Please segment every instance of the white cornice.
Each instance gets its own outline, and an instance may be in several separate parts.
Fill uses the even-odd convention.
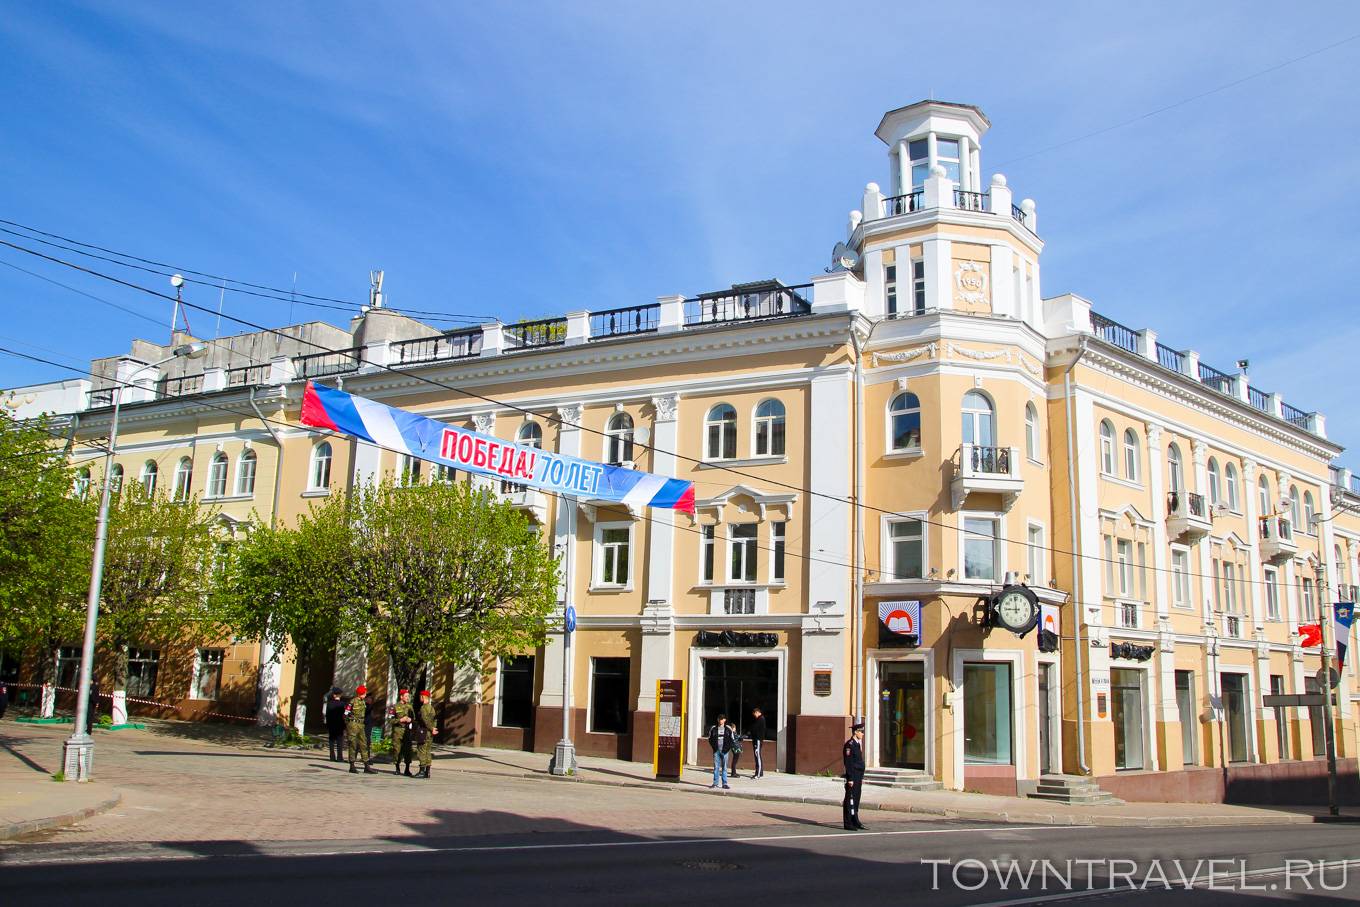
[[[1008,213],[1004,215],[953,208],[927,208],[908,214],[862,221],[852,239],[860,241],[860,248],[879,237],[911,229],[941,225],[985,228],[1002,231],[1037,256],[1041,255],[1045,242],[1013,219]],[[974,236],[938,232],[921,235],[929,237],[982,245],[992,244],[986,239]]]

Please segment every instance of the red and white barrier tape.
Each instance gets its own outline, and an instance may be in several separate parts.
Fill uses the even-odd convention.
[[[214,717],[253,722],[257,720],[254,716],[245,716],[208,711],[191,713],[197,717]],[[125,702],[148,705],[180,711],[180,707],[174,704],[139,698],[129,696],[125,696]],[[9,683],[4,685],[8,688],[25,688],[41,691],[45,685],[35,684]],[[69,692],[79,694],[78,689],[53,686],[54,692]],[[101,692],[97,694],[99,698],[112,700],[113,692]]]

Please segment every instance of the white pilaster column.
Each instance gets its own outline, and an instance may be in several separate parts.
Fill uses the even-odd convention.
[[[674,596],[673,581],[675,560],[680,554],[675,543],[674,511],[652,510],[649,525],[647,600],[643,609],[639,691],[636,708],[640,711],[655,711],[656,680],[674,678]],[[672,451],[678,450],[678,394],[666,394],[651,398],[655,414],[652,433],[654,450],[651,472],[672,478],[676,471],[676,457]]]
[[[1022,314],[1013,283],[1013,253],[1010,247],[1004,244],[993,244],[990,248],[990,274],[991,306],[993,314],[1020,318]]]
[[[952,245],[950,240],[928,237],[922,241],[924,266],[926,281],[925,293],[927,310],[944,310],[953,308],[952,270]],[[899,297],[901,290],[901,278],[899,273]]]
[[[1168,571],[1169,545],[1166,528],[1166,499],[1162,465],[1165,461],[1165,453],[1162,444],[1163,428],[1154,422],[1146,426],[1147,470],[1148,484],[1151,501],[1149,511],[1152,524],[1152,541],[1156,611],[1159,621],[1168,618],[1171,597]]]
[[[560,553],[566,566],[559,589],[559,600],[565,607],[574,605],[576,587],[589,583],[589,573],[582,577],[581,570],[589,570],[589,564],[582,564],[578,555],[579,510],[574,501],[560,496],[557,500],[554,527],[554,550]],[[544,664],[543,689],[539,702],[540,707],[561,707],[563,701],[562,674],[563,641],[561,612],[559,608],[557,618],[552,624],[557,629],[550,632],[544,646]],[[574,457],[580,456],[581,440],[580,424],[583,408],[582,403],[569,403],[558,407],[559,431],[558,453]]]
[[[858,621],[862,603],[852,601],[852,574],[849,566],[854,524],[854,510],[841,500],[851,497],[852,377],[848,370],[812,378],[808,422],[819,427],[811,436],[808,470],[826,496],[812,496],[807,499],[806,552],[826,551],[825,560],[807,561],[808,593],[802,612],[826,615],[822,621],[803,620],[800,663],[790,665],[790,683],[799,683],[800,715],[836,716],[849,714],[855,705],[851,681],[852,665],[859,654],[849,650],[844,629],[847,617]],[[829,663],[833,665],[831,696],[814,694],[812,664]],[[818,601],[833,603],[825,608],[816,608]]]
[[[1202,608],[1205,622],[1213,622],[1217,628],[1217,623],[1213,610],[1213,598],[1214,588],[1210,546],[1206,537],[1195,543],[1200,581],[1199,586],[1203,601]],[[1193,482],[1188,483],[1188,491],[1203,494],[1207,488],[1207,446],[1203,441],[1196,439],[1191,442]]]
[[[970,139],[965,136],[960,136],[959,141],[960,158],[959,163],[959,188],[964,191],[978,191],[972,177],[972,147]]]
[[[886,314],[886,281],[883,249],[875,249],[865,253],[863,257],[864,290],[864,304],[863,311],[866,316],[877,318]],[[900,312],[901,308],[901,267],[899,262],[898,267],[897,288]]]
[[[900,195],[909,193],[912,187],[910,154],[909,149],[909,144],[905,139],[898,142],[897,150],[897,188],[895,194]]]
[[[1243,462],[1243,500],[1248,530],[1247,534],[1250,582],[1248,583],[1253,629],[1259,633],[1263,633],[1266,617],[1262,583],[1264,578],[1263,566],[1260,554],[1260,541],[1257,482],[1258,465],[1254,460],[1248,459]]]

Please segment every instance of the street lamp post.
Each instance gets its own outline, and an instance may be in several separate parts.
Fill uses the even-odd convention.
[[[175,348],[171,356],[142,366],[131,373],[125,381],[114,388],[114,407],[104,466],[100,502],[97,518],[91,577],[88,595],[77,698],[75,726],[72,735],[64,742],[63,773],[66,780],[88,781],[91,775],[93,754],[93,739],[87,730],[89,718],[89,694],[91,685],[98,607],[102,586],[104,559],[107,542],[111,471],[117,440],[122,395],[126,386],[135,384],[136,375],[177,358],[198,358],[207,351],[206,343],[190,343]]]
[[[565,548],[566,565],[564,571],[563,624],[562,716],[562,737],[556,745],[549,769],[551,774],[562,776],[574,773],[576,766],[575,748],[571,736],[570,692],[572,679],[571,648],[571,639],[575,629],[575,618],[572,604],[571,567],[574,551],[569,538]],[[569,523],[572,536],[576,533],[576,512],[574,499],[566,498],[565,504],[569,514]]]

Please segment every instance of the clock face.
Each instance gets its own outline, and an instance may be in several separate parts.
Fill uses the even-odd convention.
[[[1001,597],[996,607],[997,616],[1006,628],[1013,630],[1025,629],[1032,623],[1035,613],[1034,605],[1027,596],[1019,592],[1010,592]]]

